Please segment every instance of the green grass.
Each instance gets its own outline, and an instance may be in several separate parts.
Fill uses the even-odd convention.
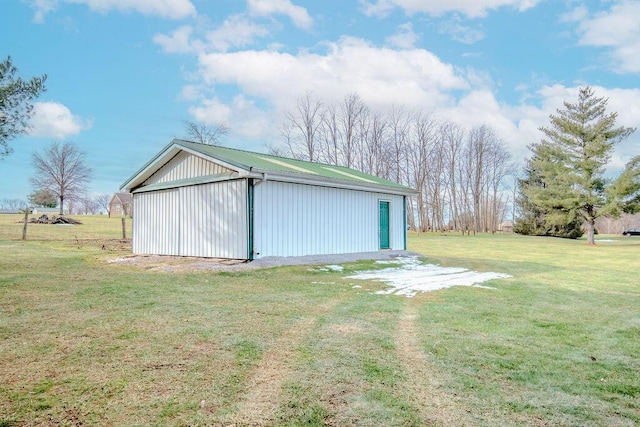
[[[492,289],[457,287],[407,298],[372,294],[384,285],[372,282],[357,288],[344,277],[357,270],[375,268],[371,261],[347,265],[344,272],[320,271],[304,266],[227,273],[193,272],[166,273],[106,262],[127,253],[125,245],[109,245],[120,238],[120,218],[78,217],[84,225],[54,229],[30,226],[30,240],[20,241],[21,229],[9,216],[0,216],[0,367],[0,425],[245,425],[417,426],[422,425],[634,425],[640,423],[640,286],[638,282],[640,239],[629,238],[590,247],[582,241],[502,235],[409,234],[409,247],[436,264],[512,274],[513,278],[491,281]],[[246,411],[257,405],[268,409],[258,414]]]
[[[29,223],[27,229],[27,239],[36,241],[49,240],[76,240],[99,239],[122,239],[122,217],[109,217],[101,215],[65,215],[65,216],[79,221],[83,224],[72,226],[65,225],[35,224]],[[2,239],[13,240],[18,240],[22,239],[23,226],[24,222],[24,215],[14,214],[8,214],[6,215],[0,215],[0,235]],[[128,217],[125,218],[126,232],[126,237],[131,238],[132,219]],[[29,220],[38,216],[30,215]]]

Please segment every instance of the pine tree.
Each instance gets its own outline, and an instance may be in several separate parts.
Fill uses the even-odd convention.
[[[595,219],[601,216],[611,214],[616,215],[626,203],[622,198],[633,199],[633,194],[623,194],[633,190],[633,185],[620,183],[620,179],[624,176],[631,177],[631,182],[638,178],[639,174],[632,169],[638,166],[635,162],[614,182],[604,179],[605,167],[610,161],[615,146],[634,132],[635,128],[616,127],[617,112],[607,113],[607,99],[596,97],[593,90],[589,87],[579,89],[578,102],[574,104],[565,102],[563,110],[557,110],[557,115],[550,115],[550,126],[540,128],[545,138],[529,147],[534,154],[530,163],[539,175],[544,185],[523,187],[524,194],[534,204],[545,212],[545,220],[552,224],[565,224],[574,219],[578,219],[585,224],[588,244],[595,244]]]
[[[27,82],[17,75],[17,69],[13,64],[10,56],[0,63],[0,159],[10,154],[13,150],[9,146],[9,141],[19,135],[26,132],[29,129],[28,122],[33,113],[33,108],[32,101],[46,90],[45,83],[47,76],[37,77],[33,77]]]
[[[534,165],[540,161],[535,154],[532,158],[528,160],[524,171],[526,176],[518,180],[519,194],[516,200],[516,206],[518,210],[518,217],[515,222],[514,227],[514,232],[519,234],[528,235],[561,237],[574,239],[582,236],[581,221],[575,215],[556,209],[544,208],[535,204],[528,195],[532,187],[537,190],[546,186]]]

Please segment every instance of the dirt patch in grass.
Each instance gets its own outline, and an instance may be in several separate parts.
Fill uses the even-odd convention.
[[[404,386],[407,390],[406,395],[417,410],[421,419],[430,425],[475,425],[469,411],[459,399],[444,391],[440,382],[436,378],[436,370],[429,362],[425,354],[420,348],[419,344],[417,320],[418,315],[414,304],[407,302],[404,306],[404,310],[399,319],[396,340],[398,356],[407,374],[407,380]]]
[[[335,332],[341,335],[348,335],[357,333],[361,332],[363,328],[360,326],[353,324],[336,324],[331,326],[331,329]]]
[[[127,252],[131,251],[131,239],[76,239],[69,241],[69,245],[76,247],[79,249],[99,249],[108,251]]]
[[[272,423],[275,419],[276,411],[280,404],[282,385],[290,376],[296,359],[295,354],[299,342],[309,331],[315,323],[315,318],[303,318],[286,331],[277,341],[263,356],[248,382],[247,391],[242,400],[238,405],[236,414],[231,421],[235,425],[243,425],[260,426]]]
[[[203,258],[155,255],[128,255],[106,260],[110,264],[131,266],[146,270],[153,271],[172,272],[179,273],[193,271],[229,271],[240,270],[250,268],[248,264],[245,260],[226,259],[216,258]]]
[[[359,261],[364,260],[393,260],[399,257],[416,256],[414,252],[402,251],[379,251],[375,252],[368,252],[345,254],[315,255],[294,257],[266,257],[251,261],[235,259],[187,257],[164,255],[143,255],[131,254],[111,259],[107,263],[117,265],[124,265],[136,267],[146,270],[169,272],[210,271],[237,271],[293,265],[309,265]]]

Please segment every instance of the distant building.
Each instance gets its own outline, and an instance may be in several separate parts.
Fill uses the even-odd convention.
[[[254,259],[269,256],[294,256],[367,252],[389,249],[406,250],[406,197],[416,193],[411,188],[346,167],[315,163],[175,139],[122,185],[121,189],[132,193],[135,210],[132,243],[134,253],[243,259]]]
[[[35,215],[44,215],[42,214],[49,215],[55,215],[59,214],[60,210],[59,208],[39,207],[36,207],[32,208],[32,214]]]
[[[513,231],[513,225],[512,221],[506,221],[500,224],[500,231],[507,233],[512,233]]]
[[[132,193],[115,193],[111,199],[109,203],[109,215],[118,216],[133,216]]]

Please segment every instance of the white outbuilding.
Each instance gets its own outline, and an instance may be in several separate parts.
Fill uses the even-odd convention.
[[[133,194],[133,227],[132,244],[134,253],[239,259],[255,259],[268,256],[294,256],[349,253],[406,249],[406,198],[415,192],[411,188],[345,167],[310,162],[175,139],[122,185],[121,190]]]

